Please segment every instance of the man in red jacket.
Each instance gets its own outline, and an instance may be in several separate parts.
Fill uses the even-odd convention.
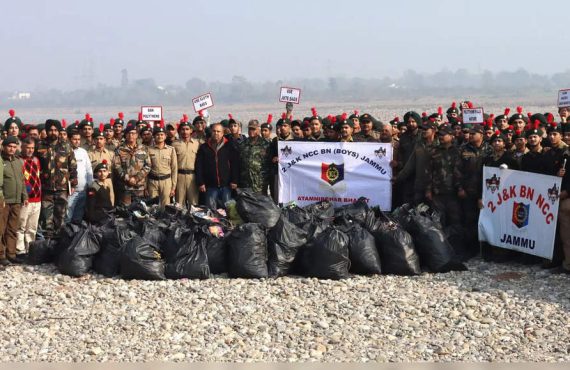
[[[231,190],[236,189],[239,181],[239,153],[224,135],[223,126],[218,123],[211,125],[211,138],[199,147],[196,159],[196,181],[200,192],[205,193],[205,205],[212,209],[216,209],[219,206],[224,207],[224,204],[231,199]]]

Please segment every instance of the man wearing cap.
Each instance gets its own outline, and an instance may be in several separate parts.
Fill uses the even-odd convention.
[[[548,127],[548,137],[551,145],[549,150],[545,152],[544,156],[545,166],[547,167],[545,170],[547,175],[557,176],[559,171],[562,167],[563,161],[563,157],[566,152],[568,148],[567,144],[563,142],[563,132],[562,125],[555,122],[552,122]]]
[[[373,125],[374,119],[370,114],[366,113],[360,116],[360,123],[361,131],[353,135],[354,142],[379,142],[380,136],[378,132],[373,129]]]
[[[87,151],[94,145],[93,135],[94,131],[93,121],[92,117],[88,114],[86,114],[84,119],[80,122],[79,127],[81,134],[82,138],[81,139],[81,143],[80,147]]]
[[[422,136],[420,132],[419,128],[422,123],[421,117],[417,112],[413,111],[408,111],[404,116],[403,120],[406,125],[406,129],[404,133],[400,137],[400,158],[404,165],[405,165],[412,154],[417,143],[421,140]]]
[[[95,174],[95,168],[100,164],[105,161],[108,173],[105,181],[107,182],[107,188],[110,189],[113,201],[114,202],[115,197],[113,189],[112,180],[112,172],[110,166],[111,163],[113,163],[114,151],[108,150],[108,143],[104,135],[100,131],[96,131],[95,138],[95,145],[88,152],[89,157],[91,166],[93,170],[93,174]]]
[[[204,144],[200,145],[197,155],[196,162],[196,180],[200,192],[205,193],[205,204],[212,209],[216,209],[220,206],[224,207],[225,203],[231,199],[231,191],[237,188],[239,180],[239,153],[224,135],[224,131],[223,127],[219,122],[210,126],[211,132],[211,136]]]
[[[1,169],[0,190],[0,266],[6,266],[11,264],[11,262],[19,263],[24,262],[16,256],[17,235],[19,219],[22,206],[28,206],[28,197],[25,185],[23,173],[23,161],[16,154],[19,142],[15,136],[8,136],[3,142],[0,165]]]
[[[426,179],[425,198],[433,202],[434,207],[441,214],[442,227],[454,227],[459,228],[461,225],[461,211],[458,199],[458,191],[461,185],[460,158],[460,153],[458,148],[453,145],[453,130],[449,124],[440,126],[438,131],[439,145],[431,147],[428,153],[429,154],[425,170]]]
[[[202,144],[206,142],[206,135],[205,131],[206,125],[206,121],[203,116],[199,115],[194,118],[193,123],[194,128],[193,126],[194,131],[192,134],[192,139],[198,140],[199,143]]]
[[[309,141],[324,141],[325,137],[322,128],[322,119],[317,113],[315,108],[312,108],[313,115],[309,119],[309,125],[311,132],[309,136],[305,135],[305,139]]]
[[[124,130],[125,140],[116,150],[113,159],[113,167],[112,171],[116,174],[117,180],[117,187],[115,190],[118,194],[118,204],[128,206],[133,201],[144,196],[147,180],[148,173],[150,172],[150,159],[146,148],[137,144],[137,134],[136,127],[132,125],[128,125]]]
[[[114,204],[114,195],[112,184],[109,180],[109,167],[107,161],[103,159],[103,162],[97,164],[94,169],[94,181],[87,187],[87,200],[85,217],[88,222],[95,224],[99,224],[108,219],[108,212],[112,211]]]
[[[69,139],[70,144],[73,149],[77,167],[77,184],[74,192],[70,196],[68,200],[68,208],[65,222],[80,223],[83,218],[85,210],[86,194],[85,190],[88,184],[92,182],[93,178],[93,173],[90,159],[87,151],[79,146],[81,142],[81,135],[77,132],[73,132]]]
[[[513,135],[513,152],[512,150],[513,157],[517,162],[519,169],[521,166],[522,157],[529,152],[529,150],[527,146],[527,142],[526,137],[524,131],[517,130]]]
[[[447,109],[446,113],[448,121],[452,118],[458,118],[460,114],[460,112],[458,108],[457,107],[456,102],[452,102],[452,105]]]
[[[280,127],[279,134],[272,139],[270,146],[270,155],[272,159],[271,172],[271,178],[270,189],[273,199],[277,204],[278,200],[278,174],[279,168],[278,161],[279,163],[278,142],[281,141],[291,141],[296,140],[291,131],[291,121],[287,116],[285,112],[280,119],[276,122],[276,127]]]
[[[124,114],[121,112],[118,113],[118,118],[116,118],[113,125],[112,124],[113,132],[113,137],[117,142],[117,147],[122,142],[123,138],[123,130],[125,125],[124,118]]]
[[[104,125],[104,132],[103,130],[105,141],[105,148],[110,151],[113,152],[120,144],[120,142],[114,138],[114,128],[115,122],[112,118],[110,121],[111,122]],[[95,139],[97,140],[97,136]],[[110,163],[112,162],[107,162]]]
[[[397,184],[403,184],[402,199],[402,203],[417,203],[424,200],[426,192],[426,178],[425,173],[429,155],[431,149],[439,144],[435,134],[438,126],[433,122],[429,120],[422,124],[421,128],[422,135],[421,140],[415,147],[408,161],[404,164],[402,169],[397,176],[392,181]],[[402,148],[400,141],[400,154]]]
[[[239,145],[247,139],[246,135],[241,134],[241,122],[236,121],[232,116],[228,121],[227,128],[230,132],[224,136],[230,141],[230,144],[235,146],[236,150],[239,150]]]
[[[139,133],[140,137],[140,141],[139,144],[144,146],[148,148],[152,146],[153,144],[153,132],[149,124],[145,124],[144,126],[140,126],[140,130]]]
[[[177,135],[177,131],[176,126],[172,123],[168,123],[166,126],[166,139],[165,141],[166,145],[172,146],[172,145],[177,138],[176,135]]]
[[[322,123],[322,127],[324,139],[321,141],[328,142],[338,142],[338,136],[337,123],[337,118],[333,116],[329,116],[329,117],[324,118]]]
[[[273,127],[272,127],[271,123],[266,122],[266,123],[261,124],[260,129],[261,127],[261,134],[262,138],[269,142],[271,142],[272,138],[271,136]]]
[[[56,238],[63,225],[67,211],[68,197],[73,193],[78,182],[77,175],[77,165],[74,153],[69,143],[59,139],[59,132],[61,129],[61,123],[56,120],[48,119],[45,124],[47,135],[46,139],[39,142],[37,148],[37,155],[40,161],[42,186],[42,207],[40,215],[40,223],[41,229],[45,238]]]
[[[192,124],[186,121],[182,121],[178,128],[178,133],[179,139],[174,142],[173,145],[178,163],[178,171],[176,186],[176,202],[184,206],[198,205],[199,201],[199,196],[195,173],[196,157],[201,143],[198,138],[193,138],[193,128]]]
[[[254,192],[258,192],[267,195],[267,187],[269,184],[271,168],[271,154],[268,142],[260,136],[260,123],[256,120],[251,120],[248,124],[248,138],[241,142],[239,146],[240,160],[240,175],[239,188],[251,188]]]
[[[161,207],[170,204],[170,199],[174,196],[177,183],[178,171],[178,161],[176,151],[172,146],[166,145],[166,132],[162,124],[156,126],[153,131],[154,140],[154,144],[147,149],[150,157],[151,167],[148,177],[147,191],[150,198],[159,197]]]
[[[291,121],[291,134],[293,135],[294,139],[295,140],[299,140],[303,139],[303,133],[301,129],[301,122],[298,120],[295,120]]]
[[[461,175],[458,193],[463,219],[463,227],[465,231],[464,239],[466,250],[466,257],[473,257],[477,255],[480,249],[478,237],[478,221],[480,209],[478,200],[480,199],[480,189],[482,182],[482,168],[484,159],[492,153],[492,149],[488,143],[484,141],[483,134],[483,125],[477,124],[470,129],[468,142],[460,147],[460,171]]]
[[[360,122],[360,118],[359,111],[357,110],[355,110],[348,118],[349,121],[352,121],[353,134],[359,133],[361,131]]]
[[[528,144],[529,152],[522,156],[521,163],[521,171],[550,175],[546,166],[545,165],[544,155],[545,151],[541,144],[543,136],[543,132],[537,119],[530,128],[526,131],[526,135]]]
[[[339,135],[339,142],[354,142],[353,136],[354,128],[354,120],[348,119],[350,120],[343,121],[338,125]]]

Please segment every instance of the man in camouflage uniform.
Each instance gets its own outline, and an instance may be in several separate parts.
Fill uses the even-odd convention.
[[[170,199],[174,196],[177,182],[178,170],[178,164],[176,152],[172,146],[166,145],[166,132],[162,124],[156,126],[153,131],[154,144],[148,148],[148,151],[151,164],[151,169],[148,175],[148,182],[147,187],[149,196],[153,198],[158,196],[160,201],[160,206],[163,207],[171,203]]]
[[[116,175],[118,188],[114,190],[119,194],[117,203],[120,205],[128,205],[136,198],[144,197],[148,174],[150,170],[150,159],[146,148],[137,144],[137,134],[135,126],[129,125],[125,130],[125,142],[120,145],[116,150],[113,160],[113,171]]]
[[[355,142],[380,142],[380,134],[373,129],[373,125],[374,119],[370,114],[366,113],[360,116],[360,121],[361,131],[355,134],[354,134],[353,138]]]
[[[460,162],[460,156],[459,149],[453,145],[453,137],[454,132],[450,125],[442,125],[438,130],[439,144],[428,151],[429,155],[425,171],[426,181],[425,198],[433,203],[435,209],[440,213],[442,225],[446,227],[452,226],[458,228],[461,226],[461,212],[458,197],[458,191],[461,183]]]
[[[248,131],[249,137],[241,142],[239,146],[240,158],[240,180],[239,187],[244,188],[250,188],[255,192],[263,192],[267,195],[265,190],[267,186],[271,169],[271,161],[269,143],[260,136],[260,126],[258,120],[251,120],[248,125]]]
[[[60,121],[48,119],[45,124],[48,137],[38,143],[37,151],[37,155],[40,161],[41,171],[42,199],[41,204],[40,223],[44,238],[51,238],[56,237],[63,224],[67,211],[67,203],[69,195],[73,193],[78,181],[77,176],[77,165],[73,150],[68,142],[61,141],[59,138],[59,133],[61,129]]]

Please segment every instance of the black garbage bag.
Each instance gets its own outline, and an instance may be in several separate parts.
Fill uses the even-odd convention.
[[[349,243],[349,238],[347,234],[336,228],[330,227],[316,237],[311,243],[307,245],[302,254],[302,264],[305,275],[312,277],[327,279],[339,279],[348,278],[350,265],[348,245]]]
[[[56,251],[57,241],[49,239],[42,240],[37,240],[30,243],[29,248],[28,254],[27,263],[31,265],[37,265],[49,263],[54,262],[57,256]]]
[[[405,229],[395,221],[390,219],[381,213],[378,219],[373,233],[380,256],[383,274],[410,275],[416,275],[421,273],[420,262],[419,257],[416,253],[412,237]]]
[[[251,189],[238,189],[237,191],[238,195],[236,200],[238,212],[244,221],[251,223],[257,223],[269,229],[273,227],[278,221],[282,210],[275,204],[271,198],[265,195],[251,191]]]
[[[248,223],[237,226],[227,238],[229,250],[229,273],[231,277],[252,278],[263,278],[268,277],[268,271],[267,262],[268,258],[267,247],[267,243],[265,231],[261,225],[253,223]]]
[[[148,242],[159,248],[164,245],[167,239],[166,232],[169,226],[163,222],[154,219],[150,219],[146,220],[142,223],[142,230],[141,234],[143,238]]]
[[[270,231],[268,235],[269,275],[277,277],[287,275],[298,251],[307,241],[307,233],[288,220],[286,216],[282,214],[278,222]]]
[[[362,224],[365,222],[367,214],[369,210],[368,199],[364,197],[360,197],[356,202],[339,207],[335,209],[335,222],[344,220],[342,219],[351,220]]]
[[[467,269],[463,264],[458,261],[452,246],[448,241],[442,229],[437,212],[431,210],[426,212],[420,213],[416,211],[412,211],[408,228],[408,230],[413,237],[416,251],[420,257],[421,264],[425,266],[432,272],[463,271]]]
[[[60,252],[57,262],[57,269],[63,274],[77,277],[87,274],[91,268],[93,263],[93,259],[96,253],[98,253],[100,249],[99,245],[100,241],[97,237],[94,229],[90,226],[87,226],[79,231],[68,246]]]
[[[158,248],[149,243],[139,236],[135,234],[127,243],[121,255],[120,264],[120,272],[122,277],[126,279],[157,280],[165,280],[165,265]]]
[[[357,223],[354,223],[346,232],[349,238],[349,256],[351,264],[350,270],[352,273],[365,275],[381,273],[381,259],[376,244],[374,236],[364,228]]]
[[[162,254],[163,259],[167,262],[173,262],[186,253],[182,246],[191,244],[194,239],[194,229],[189,227],[173,224],[169,229],[165,242],[159,248]]]
[[[210,277],[210,271],[208,263],[206,248],[207,239],[201,238],[203,239],[188,238],[185,244],[181,245],[176,257],[175,261],[166,264],[165,273],[166,277],[170,279],[179,279],[183,278],[198,279],[206,279]]]
[[[55,253],[57,255],[71,244],[76,235],[82,230],[88,228],[88,223],[84,222],[78,226],[78,224],[70,223],[65,224],[65,226],[61,228],[57,236],[57,244],[55,248]]]
[[[120,260],[123,248],[124,248],[129,240],[135,235],[129,228],[128,224],[124,221],[117,221],[113,220],[101,229],[102,235],[101,244],[101,251],[95,257],[93,263],[93,270],[98,273],[107,277],[112,277],[120,274]]]
[[[335,212],[334,208],[332,203],[328,201],[322,201],[304,207],[304,210],[311,214],[315,218],[323,220],[329,220],[334,218]]]
[[[288,220],[294,224],[298,225],[299,224],[305,223],[312,220],[312,214],[306,210],[295,205],[290,205],[282,208],[282,214],[286,216]]]
[[[226,241],[229,234],[228,234],[223,238],[219,238],[214,236],[209,233],[204,232],[197,235],[200,237],[206,239],[206,249],[209,267],[212,274],[220,274],[228,272],[228,250]]]
[[[300,224],[296,225],[307,233],[307,241],[309,242],[313,240],[320,234],[329,228],[332,222],[332,219],[328,220],[322,220],[317,218],[317,219]]]

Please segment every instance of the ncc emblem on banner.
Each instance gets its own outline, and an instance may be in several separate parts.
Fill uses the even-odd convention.
[[[530,204],[525,205],[521,202],[514,202],[513,205],[512,221],[519,229],[528,225],[530,208]]]
[[[497,177],[495,173],[492,177],[485,180],[486,185],[487,189],[491,191],[491,193],[493,193],[499,189],[500,185],[500,177]]]
[[[326,182],[333,186],[344,179],[344,164],[338,164],[332,163],[330,164],[322,163],[321,170],[321,178]]]

